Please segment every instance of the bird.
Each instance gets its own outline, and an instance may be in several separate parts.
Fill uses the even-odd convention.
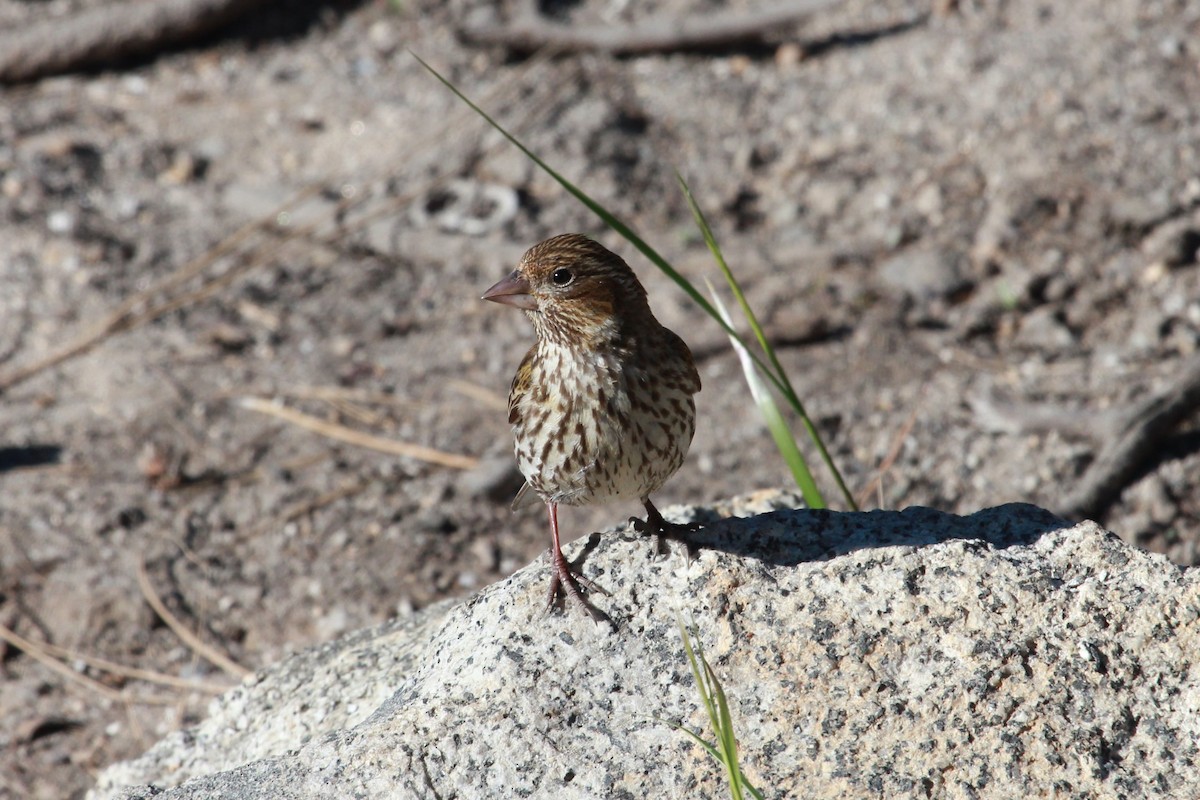
[[[512,381],[508,401],[508,418],[514,437],[516,462],[525,481],[512,505],[516,509],[531,491],[546,505],[552,539],[551,558],[552,574],[547,609],[552,609],[560,595],[593,613],[582,591],[605,593],[595,583],[575,571],[562,553],[557,512],[560,505],[577,506],[620,499],[639,499],[646,510],[646,521],[631,518],[635,528],[645,534],[678,538],[696,526],[667,522],[649,498],[682,466],[695,432],[695,394],[701,390],[701,380],[686,342],[654,318],[645,289],[623,258],[584,234],[568,233],[548,238],[527,250],[513,271],[486,291],[481,298],[523,310],[533,326],[536,339],[524,357]]]

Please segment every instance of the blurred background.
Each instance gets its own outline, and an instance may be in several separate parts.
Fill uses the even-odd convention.
[[[0,0],[0,656],[0,797],[82,797],[97,770],[200,718],[212,694],[287,653],[485,586],[536,559],[549,544],[542,508],[508,509],[518,486],[504,404],[510,379],[533,336],[524,318],[478,299],[535,242],[562,231],[587,231],[626,257],[647,286],[656,315],[691,344],[703,378],[699,431],[687,463],[655,501],[700,504],[792,481],[757,415],[724,335],[676,288],[431,77],[409,51],[427,60],[565,175],[623,218],[693,281],[720,280],[681,196],[674,170],[687,178],[792,378],[863,509],[926,505],[961,513],[1016,500],[1099,521],[1125,539],[1188,566],[1200,559],[1200,355],[1200,5],[1184,0],[791,1],[431,0],[272,3],[259,0]],[[568,539],[619,523],[641,508],[614,506],[563,511]],[[830,502],[842,509],[828,475],[814,467]]]

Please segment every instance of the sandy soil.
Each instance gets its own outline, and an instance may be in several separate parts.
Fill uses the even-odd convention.
[[[688,461],[658,501],[700,503],[788,481],[720,332],[673,286],[480,122],[417,64],[409,49],[432,62],[560,169],[625,218],[694,281],[718,278],[675,183],[674,168],[688,178],[849,483],[869,508],[926,505],[963,512],[1018,499],[1060,510],[1113,430],[1113,414],[1170,385],[1200,343],[1200,7],[1185,0],[988,1],[929,4],[899,0],[845,2],[754,43],[705,52],[529,57],[462,41],[462,28],[499,25],[513,9],[484,2],[313,3],[239,23],[200,43],[108,70],[0,88],[0,624],[0,796],[81,797],[98,769],[201,717],[211,692],[290,651],[487,584],[538,557],[549,542],[541,511],[507,508],[517,485],[502,399],[531,333],[522,317],[477,299],[534,241],[567,230],[589,231],[627,256],[644,280],[659,317],[691,343],[702,371],[701,426]],[[1200,560],[1200,441],[1194,413],[1096,514],[1121,536],[1188,566]],[[590,26],[762,5],[672,0],[650,5],[592,1],[547,5],[562,24]],[[307,429],[264,406],[478,461],[470,469],[375,451]],[[0,0],[0,29],[91,6],[90,2]],[[602,528],[639,510],[615,506],[564,513],[572,537]],[[153,683],[116,665],[171,677]]]

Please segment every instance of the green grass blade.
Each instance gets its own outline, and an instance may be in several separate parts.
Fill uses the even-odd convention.
[[[453,84],[413,52],[413,57],[438,80],[539,167],[616,232],[632,244],[676,284],[730,336],[735,337],[740,341],[740,334],[725,322],[699,290],[684,276],[672,267],[659,253],[619,219],[551,167],[467,97]],[[781,392],[787,391],[761,359],[752,353],[753,358],[772,382],[776,383]]]
[[[682,175],[676,174],[689,207],[709,249],[723,274],[764,353],[770,362],[771,369],[763,368],[797,414],[827,467],[830,471],[847,505],[853,510],[857,510],[857,505],[853,497],[787,375],[732,271],[725,260],[709,224]],[[811,473],[792,441],[792,446],[807,478],[803,482],[790,460],[789,464],[808,505],[815,508],[825,508],[824,500],[812,479]],[[739,338],[734,345],[747,350]],[[727,328],[732,326],[727,314],[724,319]],[[757,365],[763,366],[759,359],[752,359]],[[781,445],[781,453],[788,457]],[[747,358],[754,355],[746,351]],[[814,504],[814,496],[819,504]],[[790,431],[787,438],[792,439]]]
[[[788,466],[809,508],[825,508],[825,502],[799,449],[788,425],[744,346],[738,341],[731,338],[731,344],[740,362],[744,376],[756,405],[781,455]],[[727,322],[732,323],[728,312],[710,283],[709,288],[714,304]]]
[[[719,726],[716,731],[718,738],[718,749],[722,752],[732,797],[736,800],[742,800],[742,778],[737,757],[737,747],[736,738],[726,696],[720,683],[708,662],[702,661],[710,698],[715,698]]]
[[[672,722],[671,721],[655,717],[656,720],[664,724],[668,725],[685,734],[709,753],[709,755],[719,762],[721,761],[721,755],[715,746],[705,740],[697,733],[685,727],[681,724]]]
[[[677,621],[692,674],[701,696],[702,702],[708,714],[711,726],[714,731],[718,731],[718,722],[716,708],[707,689],[704,672],[701,668],[690,636],[687,629],[681,621]]]
[[[733,339],[741,344],[763,376],[775,386],[797,413],[835,479],[850,508],[857,509],[854,500],[790,383],[749,308],[740,292],[740,287],[735,290],[767,356],[774,361],[774,368],[749,349],[736,331],[690,281],[671,266],[659,253],[619,219],[551,167],[473,102],[452,83],[413,52],[413,57],[441,83],[565,189],[617,233],[628,241],[672,280]],[[730,282],[736,286],[736,281],[725,264],[711,232],[689,190],[681,178],[686,197],[699,221],[706,240]]]
[[[715,745],[706,742],[697,734],[678,725],[673,726],[686,733],[725,766],[731,795],[734,800],[743,800],[743,790],[750,793],[756,800],[763,800],[763,795],[750,782],[742,772],[738,761],[736,736],[731,713],[726,695],[715,672],[705,657],[698,638],[694,643],[691,635],[681,620],[677,620],[686,653],[696,686],[709,718],[716,740]]]
[[[725,762],[732,787],[738,787],[733,793],[738,798],[742,797],[741,788],[745,788],[759,800],[762,800],[762,794],[753,787],[742,772],[737,755],[737,742],[731,713],[726,695],[712,667],[704,658],[701,652],[702,663],[710,683],[710,687],[716,699],[718,715],[721,724],[720,735],[720,748],[726,756]]]
[[[698,640],[694,646],[687,630],[680,620],[679,625],[689,663],[697,689],[709,718],[711,728],[716,736],[715,755],[720,763],[725,766],[732,800],[743,800],[741,790],[741,781],[737,778],[736,743],[732,759],[729,750],[729,737],[722,725],[712,683],[716,679],[702,652],[697,654]],[[720,691],[719,681],[716,685],[716,691]]]
[[[705,750],[715,760],[723,763],[722,755],[715,746],[705,740],[698,734],[682,725],[660,717],[653,717],[655,721],[673,728],[685,734]],[[764,795],[758,790],[742,774],[741,779],[741,786],[757,800],[765,800]]]
[[[716,314],[707,301],[684,276],[679,273],[656,251],[630,228],[598,203],[551,167],[466,96],[452,83],[413,52],[413,57],[438,80],[565,189],[600,218],[615,231],[631,243],[684,290],[699,305],[715,318]]]

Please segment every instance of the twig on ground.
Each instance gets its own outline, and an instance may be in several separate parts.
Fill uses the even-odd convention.
[[[1195,353],[1181,365],[1175,378],[1163,388],[1123,408],[1093,413],[1087,416],[1034,404],[1017,405],[997,403],[986,391],[970,400],[973,410],[988,428],[1013,432],[1040,430],[1065,430],[1087,438],[1099,445],[1097,455],[1074,488],[1054,509],[1063,517],[1075,519],[1100,517],[1119,496],[1121,491],[1160,450],[1163,443],[1185,419],[1200,409],[1200,353]]]
[[[358,494],[367,486],[366,482],[356,481],[322,494],[316,497],[297,502],[282,512],[262,521],[251,528],[244,534],[244,538],[249,539],[255,538],[273,527],[281,527],[298,518],[306,516],[318,510],[339,500]]]
[[[38,644],[21,636],[0,622],[0,638],[36,660],[43,665],[74,683],[111,700],[119,701],[123,699],[121,692],[76,671],[58,659],[51,656]]]
[[[675,14],[651,16],[634,25],[567,26],[548,22],[536,12],[536,3],[526,3],[510,24],[498,27],[467,28],[460,31],[463,38],[472,43],[505,46],[511,50],[527,53],[542,50],[555,52],[588,50],[627,55],[707,49],[760,42],[783,27],[835,4],[837,0],[785,0],[757,10],[740,9],[682,18]]]
[[[100,657],[74,651],[53,644],[43,643],[42,647],[50,656],[67,661],[81,661],[92,667],[114,675],[184,690],[213,695],[222,693],[230,689],[229,685],[205,681],[183,678],[177,676],[136,667],[131,667]]]
[[[152,584],[144,561],[139,561],[137,577],[140,590],[147,602],[155,612],[181,640],[195,652],[209,662],[239,679],[245,678],[253,672],[238,664],[220,651],[204,642],[187,628],[179,619],[170,612],[156,592]]]
[[[286,229],[286,236],[277,236],[264,245],[241,249],[255,233],[270,232],[281,214],[320,192],[324,187],[318,184],[303,188],[271,212],[244,225],[229,236],[152,286],[129,297],[87,330],[56,349],[32,362],[0,374],[0,395],[40,373],[88,352],[110,337],[135,329],[185,305],[208,297],[254,267],[262,265],[290,241],[307,236],[314,236],[332,218],[336,218],[352,203],[350,198],[341,200],[330,215],[303,226]],[[355,220],[342,231],[343,235],[351,233],[411,202],[422,193],[450,178],[458,166],[451,164],[442,166],[434,176],[412,191]],[[220,259],[239,251],[243,262],[204,282],[196,289],[180,296],[169,296],[182,285],[199,276]],[[529,61],[522,75],[511,81],[502,82],[490,96],[493,101],[520,90],[522,77],[547,61],[546,56]],[[435,131],[436,138],[444,138],[448,130],[453,130],[469,112],[464,111],[453,116]],[[542,109],[526,109],[524,124],[533,124]],[[166,295],[166,299],[151,306],[152,299]],[[498,149],[503,143],[497,140],[488,150]],[[429,144],[437,140],[431,134]]]
[[[175,696],[159,697],[127,694],[104,684],[78,672],[62,661],[48,653],[44,645],[24,638],[0,622],[0,638],[56,673],[68,680],[68,685],[80,686],[92,694],[101,696],[114,702],[153,705],[171,705],[177,703],[179,698]]]
[[[1113,410],[1102,411],[1085,417],[1075,411],[1056,404],[1001,401],[994,392],[990,378],[984,375],[966,399],[973,412],[977,424],[986,431],[1009,434],[1048,433],[1053,431],[1083,438],[1092,438],[1095,430],[1105,428],[1103,424],[1097,425],[1097,416],[1107,416],[1117,412]]]
[[[475,467],[478,463],[478,458],[450,453],[423,446],[388,439],[331,423],[261,398],[249,397],[239,401],[242,407],[279,418],[289,423],[338,441],[375,450],[393,455],[408,457],[434,464],[465,470]]]
[[[490,409],[507,412],[508,408],[507,399],[502,395],[489,388],[460,379],[451,379],[448,383],[448,387],[459,393],[479,402]]]
[[[367,405],[401,407],[417,405],[417,401],[385,392],[331,385],[313,385],[311,386],[288,386],[276,391],[276,395],[308,400],[319,400],[333,403],[342,402],[349,402]]]
[[[857,495],[856,501],[859,508],[864,508],[877,488],[880,490],[882,504],[882,484],[884,475],[890,470],[899,456],[905,441],[911,432],[917,419],[921,400],[924,394],[923,387],[912,411],[902,426],[897,432],[887,453],[873,476]]]
[[[33,24],[0,36],[0,82],[16,83],[80,69],[107,66],[130,58],[152,54],[173,45],[197,38],[222,26],[258,7],[267,5],[266,0],[155,0],[151,2],[127,2],[113,3]]]
[[[1109,418],[1110,426],[1093,432],[1095,440],[1102,443],[1099,452],[1079,483],[1063,502],[1058,512],[1067,518],[1087,518],[1102,514],[1150,458],[1160,451],[1160,447],[1180,423],[1200,408],[1200,353],[1195,353],[1184,363],[1175,379],[1161,390],[1149,395]]]
[[[162,315],[182,306],[177,300],[169,300],[137,313],[138,309],[150,304],[154,297],[168,293],[189,280],[196,277],[219,259],[235,250],[253,234],[272,222],[278,213],[292,206],[318,191],[318,187],[310,187],[292,198],[272,214],[247,223],[223,241],[148,288],[133,295],[125,300],[89,330],[43,357],[0,376],[0,395],[46,369],[49,369],[88,351],[109,337],[155,320]],[[224,274],[213,280],[223,284],[230,279]]]

